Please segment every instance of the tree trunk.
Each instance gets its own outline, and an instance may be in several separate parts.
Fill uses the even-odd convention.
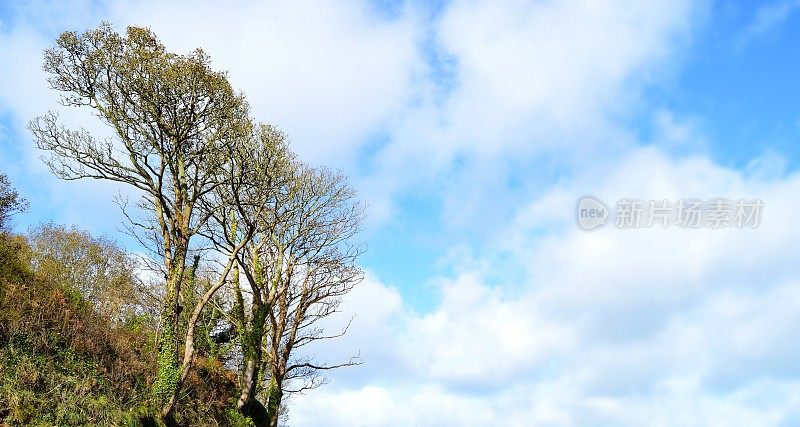
[[[245,366],[242,384],[242,390],[239,398],[237,402],[237,409],[240,410],[255,397],[256,386],[259,373],[258,362],[253,358],[249,358]]]
[[[245,365],[242,388],[242,391],[237,402],[237,408],[241,414],[250,419],[256,427],[269,427],[269,417],[267,409],[257,400],[255,395],[258,383],[260,372],[260,357],[258,357],[259,361],[250,358]]]
[[[156,396],[163,401],[168,401],[168,410],[163,411],[162,415],[166,420],[171,418],[175,403],[172,397],[179,381],[180,372],[178,354],[177,328],[180,311],[178,300],[179,285],[182,271],[173,271],[172,277],[168,278],[166,294],[161,316],[161,329],[158,342],[158,353],[157,362],[158,368],[154,391]]]
[[[166,402],[162,415],[165,421],[170,424],[177,399],[176,391],[180,381],[179,348],[178,339],[181,310],[180,300],[181,286],[186,268],[186,261],[188,242],[176,242],[174,257],[165,259],[166,265],[168,269],[167,288],[161,315],[161,331],[158,342],[158,370],[154,389],[156,397],[162,402]]]
[[[268,420],[267,411],[256,398],[256,392],[260,379],[263,352],[262,344],[266,314],[266,307],[254,301],[253,314],[250,331],[245,327],[241,335],[243,351],[246,359],[242,384],[242,390],[236,407],[244,415],[250,418],[258,426],[268,426]]]
[[[282,388],[281,381],[277,381],[274,379],[270,381],[267,397],[267,407],[269,427],[277,427],[279,419],[282,396]]]
[[[174,363],[175,368],[174,373],[174,383],[170,384],[172,387],[166,395],[167,401],[162,410],[162,418],[168,422],[171,420],[177,401],[179,393],[189,373],[194,358],[195,350],[194,343],[197,323],[202,311],[211,299],[218,289],[224,285],[234,263],[241,246],[237,246],[230,256],[227,265],[214,285],[209,288],[197,303],[188,321],[186,334],[184,340],[184,353],[182,362],[179,366],[177,356],[177,340],[175,348]],[[172,381],[172,372],[170,372],[170,381]],[[177,310],[178,315],[180,310]]]

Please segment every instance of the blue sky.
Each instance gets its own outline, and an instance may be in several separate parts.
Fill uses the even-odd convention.
[[[369,274],[343,306],[358,317],[349,336],[315,353],[332,361],[360,348],[367,364],[334,374],[330,385],[291,402],[291,424],[315,426],[320,412],[330,417],[329,425],[355,426],[582,425],[797,425],[800,405],[800,273],[796,266],[800,237],[794,213],[800,210],[798,71],[800,64],[800,2],[785,0],[758,2],[710,1],[439,1],[200,3],[78,1],[0,3],[0,168],[31,202],[31,211],[16,218],[18,231],[43,221],[71,224],[113,237],[138,250],[117,228],[122,216],[111,198],[136,193],[104,182],[58,182],[43,165],[24,126],[33,117],[57,106],[40,69],[42,52],[62,30],[85,30],[106,19],[118,26],[149,25],[173,52],[203,47],[248,97],[256,118],[283,127],[302,159],[343,169],[369,208],[362,238],[369,248],[359,262]],[[756,229],[697,230],[659,229],[581,231],[575,224],[575,201],[588,193],[612,202],[621,198],[759,198],[766,204],[762,224]],[[101,133],[108,132],[81,111],[66,111],[65,121]]]
[[[782,154],[790,164],[796,165],[798,150],[793,141],[799,126],[796,108],[792,108],[794,95],[800,88],[800,84],[794,76],[795,67],[800,60],[800,49],[794,41],[800,37],[800,28],[797,24],[796,4],[790,2],[770,4],[723,2],[716,6],[709,22],[699,31],[698,40],[686,56],[686,62],[674,84],[659,92],[656,98],[675,110],[700,118],[711,139],[715,158],[724,163],[740,166],[766,150],[774,150]],[[771,8],[785,11],[773,24],[757,31],[753,29],[759,13]]]

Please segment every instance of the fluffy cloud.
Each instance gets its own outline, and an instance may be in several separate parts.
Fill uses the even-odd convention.
[[[374,172],[370,179],[379,182],[385,199],[409,189],[427,189],[443,199],[443,222],[455,228],[474,229],[479,224],[508,220],[504,214],[520,203],[520,195],[526,195],[566,170],[618,155],[637,143],[624,124],[643,104],[641,90],[671,72],[681,57],[676,53],[686,46],[691,32],[703,15],[704,5],[696,2],[638,2],[612,1],[587,4],[582,2],[456,1],[447,4],[432,26],[434,47],[444,59],[437,69],[436,90],[422,93],[420,106],[397,121],[389,142],[376,154]],[[391,203],[374,196],[379,207]]]
[[[567,134],[591,131],[585,127],[627,109],[638,90],[681,43],[692,21],[693,6],[688,2],[659,2],[647,4],[626,1],[585,4],[581,2],[535,3],[519,1],[508,2],[501,7],[489,1],[470,2],[453,2],[442,18],[440,30],[443,45],[456,59],[458,66],[458,88],[449,105],[456,140],[474,144],[477,152],[491,152],[508,145],[544,145],[564,142],[536,137],[543,127],[551,127]]]

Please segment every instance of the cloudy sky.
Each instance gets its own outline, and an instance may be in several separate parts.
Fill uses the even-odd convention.
[[[131,191],[98,181],[62,182],[55,179],[40,160],[24,124],[57,104],[41,70],[42,52],[64,30],[84,31],[106,19],[122,30],[126,25],[150,26],[171,51],[184,52],[201,46],[249,99],[255,118],[284,128],[302,159],[343,169],[369,207],[363,238],[370,250],[360,259],[368,277],[347,299],[344,309],[357,315],[348,337],[315,350],[319,359],[336,361],[360,349],[365,365],[333,373],[330,385],[290,401],[290,423],[295,426],[745,426],[800,425],[800,228],[793,219],[800,210],[800,77],[800,1],[755,2],[666,0],[640,1],[407,1],[166,2],[146,0],[122,3],[100,1],[0,2],[0,168],[31,202],[31,212],[16,218],[18,231],[42,221],[74,224],[134,246],[117,229],[122,218],[112,196]],[[611,224],[589,233],[576,226],[576,202],[589,193],[611,204],[620,199],[759,199],[765,205],[758,228],[617,228]],[[83,111],[70,111],[67,119],[92,129],[97,125]]]

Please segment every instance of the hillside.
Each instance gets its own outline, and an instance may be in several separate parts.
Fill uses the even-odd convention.
[[[0,425],[155,425],[157,410],[153,405],[151,389],[155,362],[153,349],[155,332],[146,316],[133,314],[124,319],[114,319],[101,313],[82,291],[44,272],[36,271],[31,261],[36,258],[26,237],[1,232],[0,237]],[[240,422],[235,412],[225,411],[233,397],[235,375],[209,359],[200,359],[181,402],[182,411],[178,423],[185,425],[234,425]],[[51,260],[49,272],[55,271],[55,260]]]

